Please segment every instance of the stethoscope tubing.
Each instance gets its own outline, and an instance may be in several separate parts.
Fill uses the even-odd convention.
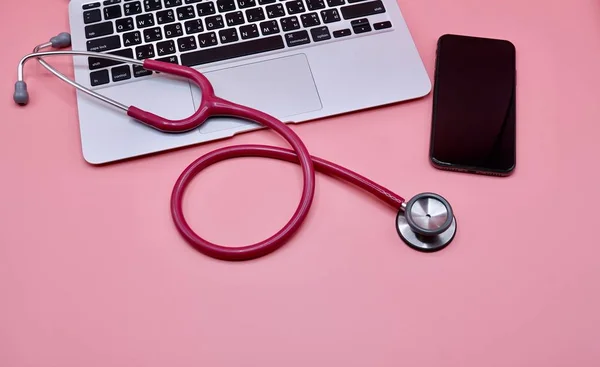
[[[232,116],[245,119],[259,124],[276,132],[290,144],[292,150],[272,146],[260,145],[243,145],[231,146],[213,151],[197,159],[182,172],[173,189],[171,199],[171,212],[175,226],[181,235],[197,250],[206,255],[220,260],[237,261],[254,259],[268,254],[278,249],[290,239],[303,223],[313,202],[315,187],[315,169],[327,175],[341,179],[371,193],[397,210],[401,210],[405,200],[397,194],[357,173],[321,158],[311,156],[299,136],[286,124],[263,112],[222,99],[213,95],[212,87],[204,82],[203,88],[203,100],[199,110],[203,112],[204,118],[216,115]],[[297,208],[287,223],[278,231],[268,238],[257,243],[241,247],[232,247],[222,246],[208,241],[196,234],[185,219],[183,207],[184,193],[191,180],[205,168],[220,161],[239,157],[258,157],[271,158],[299,164],[303,175],[303,186],[302,195]],[[30,58],[37,58],[44,67],[65,82],[85,92],[106,102],[106,98],[70,80],[43,60],[43,56],[65,55],[98,56],[97,54],[83,51],[63,51],[39,52],[40,48],[48,47],[52,44],[42,44],[34,49],[34,53],[24,57],[19,65],[18,80],[23,81],[23,64]],[[107,55],[105,56],[116,61],[129,62],[132,60],[118,56]],[[132,109],[112,100],[110,104],[126,111]],[[136,60],[136,64],[142,64]]]
[[[261,242],[242,247],[226,247],[212,243],[197,235],[191,228],[185,219],[183,212],[183,199],[186,188],[196,175],[206,168],[215,163],[232,158],[245,157],[257,157],[270,158],[300,164],[304,156],[293,150],[264,145],[237,145],[222,148],[211,152],[199,158],[186,168],[177,181],[172,192],[171,205],[172,216],[181,235],[195,248],[206,255],[219,259],[231,261],[252,259],[264,256],[276,250],[286,243],[299,228],[306,217],[311,206],[314,189],[314,180],[313,171],[309,171],[309,176],[304,182],[303,194],[297,209],[290,219],[277,233]],[[397,194],[357,173],[321,158],[308,156],[315,170],[330,176],[343,180],[375,196],[396,210],[400,211],[405,200]],[[285,138],[295,139],[294,133],[290,134],[283,132]]]

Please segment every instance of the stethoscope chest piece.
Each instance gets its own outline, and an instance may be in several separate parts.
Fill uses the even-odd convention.
[[[449,203],[442,196],[432,193],[422,193],[412,198],[399,212],[396,219],[396,225],[398,234],[407,245],[416,250],[427,252],[432,252],[440,250],[446,247],[454,238],[457,227],[453,211]]]

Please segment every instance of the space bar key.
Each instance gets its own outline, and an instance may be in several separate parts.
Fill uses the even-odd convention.
[[[275,36],[269,37],[243,42],[235,43],[227,46],[215,47],[188,53],[181,55],[181,64],[187,66],[193,66],[231,59],[275,50],[285,48],[283,38],[279,35]]]

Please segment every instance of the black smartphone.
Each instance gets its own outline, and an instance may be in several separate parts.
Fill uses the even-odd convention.
[[[506,40],[447,34],[438,39],[435,71],[432,122],[430,145],[430,161],[436,168],[490,175],[509,176],[516,167],[516,53],[514,45]]]

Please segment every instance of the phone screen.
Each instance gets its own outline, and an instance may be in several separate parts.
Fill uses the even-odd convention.
[[[515,93],[516,79],[515,48],[510,41],[453,35],[444,35],[439,39],[436,65],[430,157],[433,164],[439,168],[461,169],[479,173],[509,174],[515,168],[516,154],[516,138]]]

